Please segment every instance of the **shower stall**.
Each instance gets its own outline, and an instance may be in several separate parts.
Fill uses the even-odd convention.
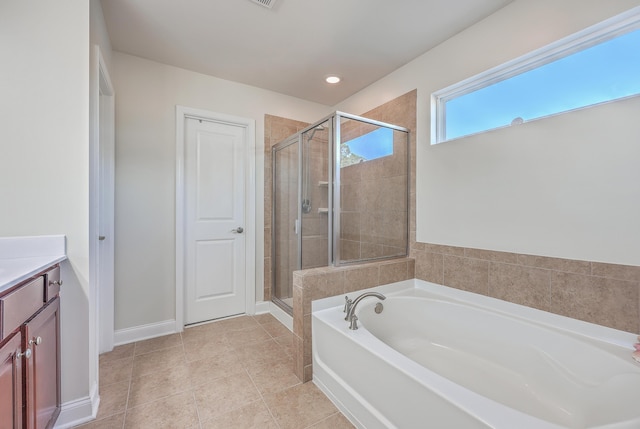
[[[318,267],[348,265],[406,256],[408,252],[409,222],[409,132],[406,128],[341,112],[333,113],[272,147],[273,198],[272,205],[272,301],[288,313],[292,314],[293,286],[293,271]]]

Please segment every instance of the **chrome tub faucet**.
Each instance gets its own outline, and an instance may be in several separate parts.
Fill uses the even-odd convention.
[[[352,300],[345,296],[345,303],[344,310],[347,314],[345,320],[350,321],[349,329],[353,330],[357,330],[358,328],[357,322],[358,318],[355,314],[356,307],[359,302],[363,299],[369,297],[375,297],[381,300],[385,300],[387,298],[380,293],[374,292],[367,292],[362,294],[352,301]]]

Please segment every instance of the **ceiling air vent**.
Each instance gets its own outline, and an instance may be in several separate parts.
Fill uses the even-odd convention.
[[[270,9],[274,6],[277,0],[251,0],[252,2],[267,8]]]

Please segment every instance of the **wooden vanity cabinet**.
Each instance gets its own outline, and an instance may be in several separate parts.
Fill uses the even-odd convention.
[[[0,429],[48,429],[53,427],[60,412],[61,395],[60,390],[60,330],[59,319],[60,307],[59,288],[61,284],[59,266],[54,266],[37,276],[28,280],[4,293],[0,293]]]
[[[59,348],[59,298],[56,297],[23,326],[25,348],[29,347],[32,351],[32,357],[26,361],[25,370],[26,425],[27,429],[43,429],[52,427],[60,411],[60,382],[59,377],[60,371]]]
[[[20,331],[17,331],[0,343],[0,429],[9,429],[22,428],[23,424],[22,420],[23,416],[23,376],[22,365],[23,359],[20,355],[22,351],[22,336]]]

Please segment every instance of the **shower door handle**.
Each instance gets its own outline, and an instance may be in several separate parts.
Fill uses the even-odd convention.
[[[243,233],[244,229],[242,227],[238,227],[238,228],[232,230],[231,232],[237,233],[239,234]]]
[[[297,218],[294,222],[294,228],[293,226],[294,234],[297,235],[299,234],[299,227],[300,223],[298,219]]]

